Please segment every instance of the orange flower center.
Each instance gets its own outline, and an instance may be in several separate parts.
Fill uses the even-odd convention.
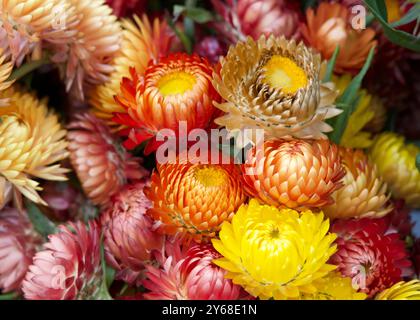
[[[218,167],[200,167],[196,169],[194,174],[196,179],[204,186],[207,187],[218,187],[227,183],[227,176],[226,172],[222,169]]]
[[[160,93],[164,96],[182,94],[187,91],[192,90],[197,81],[195,76],[186,72],[182,71],[176,71],[165,75],[161,78],[159,80],[157,84]]]
[[[266,64],[264,68],[265,70],[265,79],[266,83],[275,88],[279,89],[283,92],[287,94],[294,94],[300,89],[307,85],[307,77],[303,69],[298,66],[294,61],[288,58],[278,55],[273,55],[269,61]]]

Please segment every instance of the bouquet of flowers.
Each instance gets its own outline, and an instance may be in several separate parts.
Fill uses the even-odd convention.
[[[271,0],[152,1],[140,0],[1,0],[0,5],[0,299],[70,299],[221,300],[261,299],[306,300],[420,299],[420,233],[414,228],[420,195],[420,2],[405,0],[371,0],[311,1]]]

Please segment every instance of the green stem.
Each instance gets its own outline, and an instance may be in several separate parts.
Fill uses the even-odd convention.
[[[50,61],[48,57],[43,57],[41,59],[29,62],[23,65],[17,69],[13,71],[11,75],[8,80],[18,80],[20,79],[31,72],[42,66],[50,63]]]
[[[3,300],[13,300],[15,299],[20,295],[16,292],[10,292],[12,293],[2,294],[0,296],[0,301]]]

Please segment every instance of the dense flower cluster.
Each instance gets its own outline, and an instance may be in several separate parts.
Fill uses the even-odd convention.
[[[121,299],[126,300],[403,300],[420,300],[420,235],[415,227],[420,205],[420,132],[418,123],[420,98],[419,59],[418,26],[413,17],[418,6],[402,1],[371,1],[214,0],[208,1],[120,0],[0,0],[0,299],[63,300]],[[356,9],[365,4],[369,19]]]

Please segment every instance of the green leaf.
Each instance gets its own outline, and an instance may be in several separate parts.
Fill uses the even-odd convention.
[[[382,26],[384,33],[391,42],[398,45],[411,50],[418,52],[420,52],[420,43],[419,38],[411,34],[404,31],[395,29],[392,25],[387,22],[387,17],[386,8],[384,0],[364,0],[365,4],[369,9]],[[411,13],[410,16],[407,20],[411,19]],[[402,19],[406,19],[404,16]]]
[[[316,2],[316,0],[303,0],[302,3],[302,7],[303,11],[306,11],[308,8],[313,7],[315,6]]]
[[[5,300],[13,300],[20,296],[19,295],[17,292],[10,292],[12,293],[0,294],[0,301]]]
[[[25,208],[26,206],[28,216],[30,220],[33,225],[35,230],[45,238],[49,237],[48,236],[48,235],[56,233],[57,229],[56,230],[56,225],[45,216],[37,206],[37,205],[32,202],[28,200],[25,200]]]
[[[410,23],[415,20],[418,20],[420,16],[420,4],[415,4],[406,15],[399,20],[392,23],[390,25],[395,28],[396,27],[398,27]]]
[[[331,58],[328,62],[325,76],[324,77],[323,82],[327,82],[331,81],[331,80],[335,65],[337,56],[338,56],[340,50],[339,46],[336,46],[335,50]]]
[[[10,81],[13,80],[18,80],[22,78],[26,75],[42,66],[50,63],[50,59],[46,56],[38,60],[35,60],[24,64],[20,67],[14,70],[10,76],[8,80]]]
[[[169,18],[167,20],[168,24],[173,31],[180,40],[184,47],[187,53],[191,54],[193,50],[193,45],[191,39],[182,31],[178,28],[176,26],[173,20]]]
[[[104,250],[103,238],[103,234],[102,232],[101,239],[101,248],[100,246],[101,262],[103,275],[102,276],[102,282],[99,291],[95,297],[96,299],[101,300],[113,300],[108,290],[110,285],[111,285],[114,278],[115,272],[110,271],[106,264]]]
[[[189,7],[181,5],[174,5],[173,14],[176,18],[177,18],[182,15],[189,18],[194,21],[200,24],[203,24],[212,21],[214,18],[213,14],[209,11],[203,8],[195,7]]]
[[[416,165],[418,170],[420,171],[420,153],[419,153],[416,158]]]
[[[334,129],[332,133],[330,134],[330,138],[334,143],[339,144],[342,136],[344,132],[347,125],[348,120],[350,116],[354,110],[359,98],[358,93],[361,87],[362,81],[368,70],[371,64],[374,55],[375,47],[372,47],[368,55],[367,59],[363,67],[360,71],[358,75],[353,78],[349,85],[344,91],[337,101],[337,107],[344,111],[339,115],[333,119],[332,125]]]

